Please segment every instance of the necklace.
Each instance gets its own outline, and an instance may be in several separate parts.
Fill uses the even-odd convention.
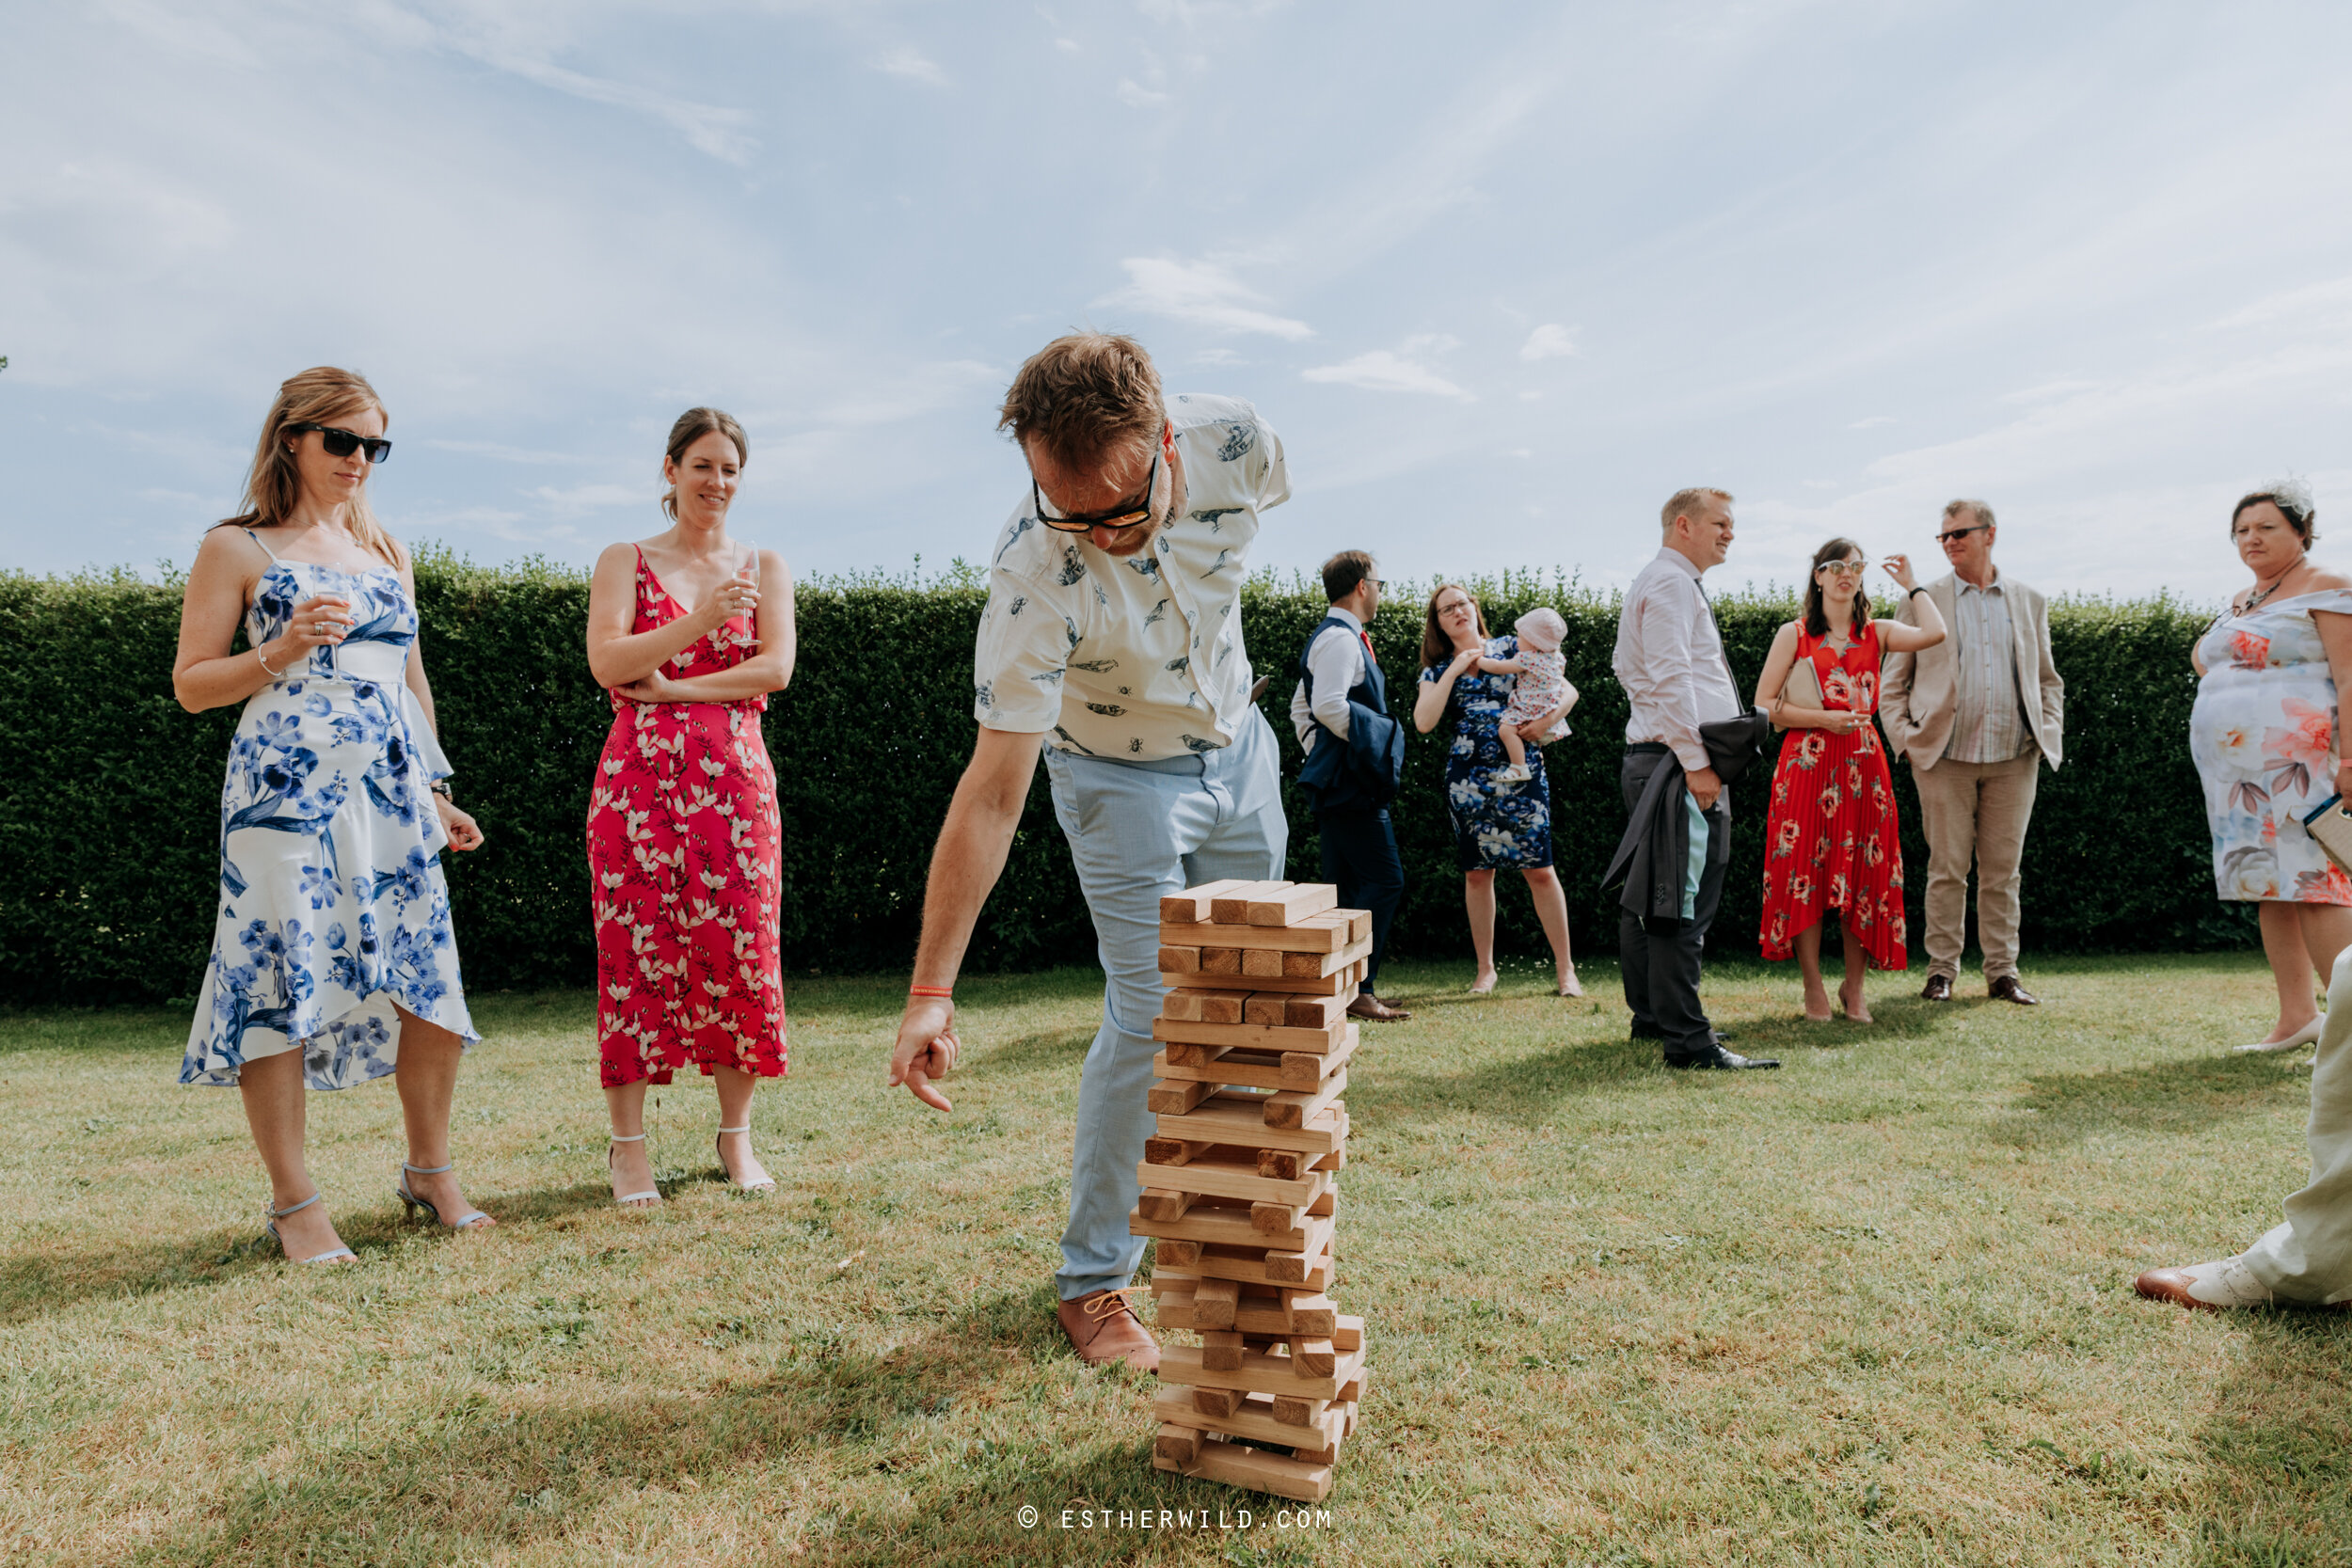
[[[2242,616],[2249,613],[2275,594],[2287,578],[2305,562],[2299,560],[2280,574],[2267,588],[2259,589],[2239,610],[2238,614]]]

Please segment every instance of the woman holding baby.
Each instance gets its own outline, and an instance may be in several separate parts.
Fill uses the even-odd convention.
[[[770,695],[790,680],[795,655],[792,583],[782,558],[730,537],[726,525],[749,448],[740,424],[722,410],[693,408],[673,425],[662,467],[668,531],[604,550],[592,579],[586,642],[591,673],[610,692],[614,717],[594,782],[586,832],[598,963],[597,1041],[612,1125],[611,1175],[616,1203],[641,1209],[661,1201],[642,1120],[646,1089],[690,1063],[715,1081],[720,1114],[715,1150],[722,1172],[739,1191],[775,1187],[751,1148],[751,1107],[758,1080],[788,1070],[778,931],[781,846],[775,779],[759,723]]]
[[[1446,766],[1447,796],[1477,963],[1472,994],[1485,995],[1494,989],[1495,873],[1502,868],[1522,872],[1554,957],[1558,995],[1582,995],[1572,959],[1565,897],[1552,865],[1549,784],[1539,746],[1568,733],[1564,720],[1577,694],[1561,673],[1559,651],[1566,626],[1556,611],[1541,608],[1519,619],[1514,636],[1488,639],[1477,599],[1459,585],[1443,584],[1428,603],[1422,650],[1423,667],[1414,710],[1415,728],[1425,735],[1449,717],[1454,727]]]
[[[1821,919],[1832,909],[1841,911],[1845,974],[1838,999],[1847,1019],[1871,1022],[1863,989],[1867,967],[1900,971],[1908,965],[1899,825],[1885,750],[1873,724],[1884,653],[1914,652],[1943,642],[1947,631],[1935,604],[1915,581],[1907,556],[1891,555],[1882,566],[1908,594],[1919,596],[1919,626],[1873,617],[1863,581],[1868,563],[1859,545],[1836,537],[1816,551],[1800,617],[1780,626],[1758,682],[1756,705],[1789,735],[1780,749],[1770,804],[1760,941],[1766,959],[1798,958],[1803,975],[1804,1014],[1815,1022],[1833,1019],[1820,966]]]

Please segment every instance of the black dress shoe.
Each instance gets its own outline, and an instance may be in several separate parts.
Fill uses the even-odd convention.
[[[1719,1044],[1713,1044],[1699,1053],[1681,1056],[1667,1054],[1663,1062],[1670,1069],[1735,1070],[1776,1069],[1781,1065],[1778,1059],[1747,1057],[1726,1050]]]
[[[1933,1002],[1950,1001],[1952,994],[1952,984],[1949,976],[1936,974],[1930,976],[1920,994],[1922,999]]]
[[[2026,990],[2014,975],[2006,975],[1993,981],[1987,990],[1990,998],[2023,1006],[2039,1006],[2038,999]]]

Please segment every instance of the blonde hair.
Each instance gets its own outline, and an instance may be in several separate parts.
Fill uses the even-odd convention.
[[[1661,509],[1661,529],[1671,529],[1677,515],[1698,516],[1698,509],[1705,499],[1710,499],[1728,504],[1734,499],[1730,493],[1720,488],[1702,486],[1681,489],[1669,498]]]
[[[687,411],[675,421],[665,449],[668,459],[674,465],[680,463],[687,451],[705,435],[719,434],[732,442],[738,452],[739,466],[748,466],[748,442],[740,423],[724,411],[707,406],[697,406]],[[674,485],[663,493],[660,504],[674,523],[678,517]]]
[[[265,419],[239,505],[241,513],[214,526],[280,527],[291,516],[301,497],[301,474],[287,438],[289,426],[303,423],[329,424],[371,407],[389,424],[389,414],[373,388],[358,372],[323,366],[307,370],[284,381]],[[397,566],[405,564],[405,552],[375,518],[368,502],[364,479],[359,490],[344,507],[344,528],[359,545]]]

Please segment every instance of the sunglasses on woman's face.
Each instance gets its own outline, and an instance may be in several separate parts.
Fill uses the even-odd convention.
[[[1859,579],[1867,570],[1867,562],[1848,560],[1825,562],[1818,570],[1844,579]]]
[[[310,422],[303,422],[287,426],[292,433],[321,433],[323,449],[331,456],[346,457],[363,449],[370,464],[379,464],[388,458],[391,446],[389,439],[363,436],[354,432]]]

